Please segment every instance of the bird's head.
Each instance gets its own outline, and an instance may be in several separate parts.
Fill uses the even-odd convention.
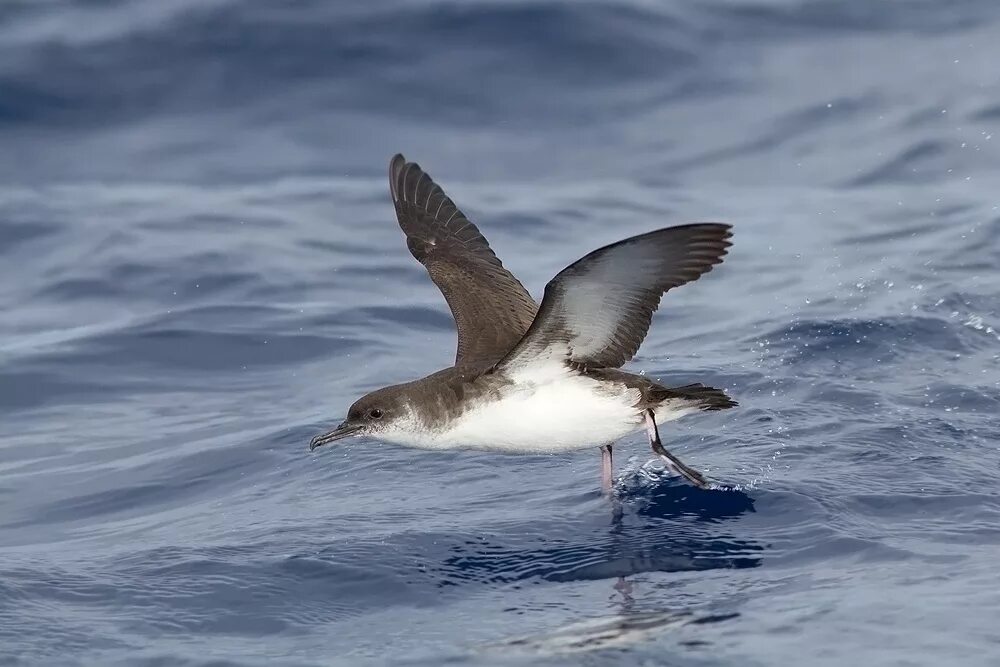
[[[377,436],[408,416],[410,412],[397,386],[391,386],[369,393],[358,400],[350,407],[346,419],[337,427],[312,439],[310,446],[310,451],[329,443],[346,437],[364,435]]]

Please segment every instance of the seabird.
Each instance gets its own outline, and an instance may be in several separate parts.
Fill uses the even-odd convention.
[[[470,449],[512,453],[552,453],[594,447],[602,451],[602,488],[612,490],[612,444],[632,432],[645,428],[652,448],[670,470],[698,487],[708,487],[707,478],[672,455],[661,443],[657,425],[697,411],[727,409],[737,404],[721,390],[698,384],[668,388],[646,377],[619,369],[634,356],[645,336],[664,292],[697,279],[721,262],[730,244],[731,228],[728,224],[696,223],[654,230],[595,250],[562,270],[546,285],[540,305],[502,264],[478,229],[419,165],[397,154],[390,162],[390,194],[410,252],[423,265],[446,299],[457,325],[458,342],[455,365],[411,382],[389,386],[363,396],[350,407],[346,419],[337,427],[312,439],[310,450],[350,436],[367,436],[406,446],[432,450]]]

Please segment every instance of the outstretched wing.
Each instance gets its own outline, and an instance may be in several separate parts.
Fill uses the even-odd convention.
[[[730,245],[731,227],[725,224],[701,223],[668,228],[629,238],[594,251],[564,269],[548,283],[538,313],[524,337],[498,365],[507,369],[555,360],[594,368],[619,367],[633,357],[646,335],[663,293],[673,288],[695,280],[721,262]]]
[[[483,236],[436,183],[416,164],[397,154],[390,162],[390,188],[400,226],[406,235],[408,248],[413,256],[426,267],[433,281],[442,292],[456,321],[458,336],[456,364],[493,364],[509,352],[527,331],[538,307],[520,282],[504,267]]]

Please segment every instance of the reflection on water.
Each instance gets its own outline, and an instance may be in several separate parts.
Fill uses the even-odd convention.
[[[608,502],[609,519],[605,527],[574,537],[554,548],[510,554],[497,559],[497,551],[478,559],[451,560],[465,571],[488,568],[490,563],[505,567],[513,563],[521,565],[508,571],[493,570],[492,579],[538,577],[551,582],[608,579],[617,614],[572,622],[547,632],[513,637],[479,648],[486,653],[508,651],[545,656],[624,648],[654,639],[665,631],[687,626],[725,621],[737,617],[737,613],[714,614],[700,610],[662,609],[663,601],[644,598],[632,581],[634,575],[653,572],[676,572],[731,568],[751,568],[760,566],[764,545],[730,536],[719,525],[753,510],[754,499],[740,490],[703,490],[675,480],[665,480],[622,492]],[[534,560],[536,567],[524,567],[524,561]]]
[[[574,522],[546,527],[544,540],[532,542],[526,549],[518,537],[520,531],[535,532],[524,527],[453,547],[454,554],[445,561],[445,570],[463,580],[516,581],[533,578],[556,582],[609,579],[647,572],[676,572],[759,566],[763,545],[729,535],[719,524],[753,510],[753,500],[743,491],[697,489],[681,482],[670,481],[608,502],[608,520],[602,524],[582,524]]]
[[[571,623],[546,633],[515,637],[481,648],[485,651],[513,651],[541,655],[554,655],[585,652],[607,649],[623,648],[654,639],[666,631],[690,625],[698,625],[721,622],[734,618],[739,614],[697,614],[685,611],[662,611],[658,612],[637,612]]]

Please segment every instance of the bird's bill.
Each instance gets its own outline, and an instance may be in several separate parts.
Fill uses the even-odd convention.
[[[357,425],[349,425],[346,421],[334,429],[326,433],[317,436],[312,439],[310,443],[310,451],[334,441],[354,435],[362,428]]]

